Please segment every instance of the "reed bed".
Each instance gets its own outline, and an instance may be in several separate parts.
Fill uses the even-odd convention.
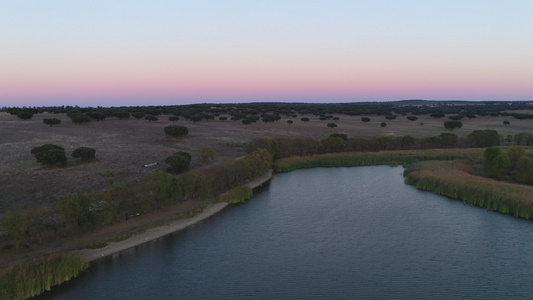
[[[324,167],[349,167],[386,164],[391,165],[408,164],[419,161],[430,160],[445,160],[464,159],[475,160],[482,156],[482,150],[478,149],[441,149],[439,150],[422,150],[400,151],[361,152],[338,153],[309,156],[297,156],[281,159],[275,162],[274,169],[277,172],[288,172],[294,170],[303,168]]]
[[[470,166],[468,161],[427,161],[417,163],[412,165],[404,172],[405,178],[405,182],[415,186],[416,188],[463,201],[464,203],[487,208],[487,209],[513,215],[520,218],[533,219],[533,187],[524,185],[509,183],[472,175]]]
[[[27,299],[48,290],[53,286],[69,280],[77,275],[88,267],[88,263],[84,261],[81,255],[75,254],[49,254],[30,261],[12,265],[0,272],[0,300],[6,300]]]
[[[250,188],[246,186],[239,186],[241,187],[236,187],[226,192],[219,195],[218,200],[221,201],[231,203],[240,203],[245,201],[249,199],[253,196],[253,190]]]

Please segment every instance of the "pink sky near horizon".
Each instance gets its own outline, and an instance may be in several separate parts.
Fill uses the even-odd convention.
[[[55,7],[21,0],[0,11],[0,40],[7,42],[0,49],[0,106],[80,105],[89,106],[186,104],[200,102],[243,102],[268,101],[325,102],[390,101],[408,99],[446,100],[533,100],[533,22],[528,13],[533,7],[533,2],[516,0],[512,5],[490,0],[470,5],[462,1],[430,2],[381,0],[372,2],[337,0],[328,5],[320,1],[274,1],[262,4],[236,0],[230,6],[207,0],[191,1],[156,1],[158,5],[151,6],[139,1],[79,3],[57,0]],[[185,10],[188,14],[178,17]]]

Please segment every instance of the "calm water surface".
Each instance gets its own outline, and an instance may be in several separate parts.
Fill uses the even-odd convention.
[[[44,295],[41,299],[334,299],[531,299],[533,295],[533,223],[470,206],[404,185],[401,167],[373,166],[352,168],[317,168],[276,175],[266,189],[245,204],[231,206],[212,218],[173,235],[121,253],[101,261],[76,279]]]

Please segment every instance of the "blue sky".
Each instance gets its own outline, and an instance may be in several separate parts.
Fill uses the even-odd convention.
[[[213,102],[292,101],[336,102],[341,101],[380,101],[406,99],[515,100],[533,100],[533,1],[280,1],[23,1],[0,1],[0,106],[21,105],[138,105]]]

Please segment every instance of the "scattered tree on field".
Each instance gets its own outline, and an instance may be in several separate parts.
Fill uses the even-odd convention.
[[[143,118],[145,117],[145,113],[143,112],[135,112],[131,114],[134,118],[139,119]]]
[[[153,122],[158,121],[158,117],[157,117],[153,115],[148,115],[144,118],[150,122]]]
[[[120,119],[129,119],[131,115],[129,112],[125,111],[118,111],[113,114],[113,116],[114,116]]]
[[[508,121],[503,121],[503,124],[506,125],[510,125],[510,122]]]
[[[87,114],[90,118],[94,120],[99,121],[106,119],[106,115],[104,113],[95,111]]]
[[[175,173],[179,173],[188,169],[191,161],[191,156],[188,152],[179,151],[170,156],[165,159],[165,163],[169,164],[170,166],[167,170],[168,172]]]
[[[79,125],[82,123],[90,122],[91,120],[87,115],[81,114],[72,114],[68,115],[67,113],[67,116],[71,118],[72,122]]]
[[[179,117],[177,116],[170,116],[169,115],[168,120],[173,122],[175,121],[179,121]]]
[[[17,116],[19,119],[26,120],[32,119],[34,115],[33,113],[26,111],[22,111],[18,113],[17,112]]]
[[[381,127],[386,127],[387,125],[387,123],[386,122],[382,122],[381,125]]]
[[[309,118],[305,117],[301,118],[301,121],[304,122],[308,122],[311,120]]]
[[[164,131],[167,136],[178,137],[186,136],[188,133],[188,128],[184,126],[176,125],[169,125],[164,128]]]
[[[337,127],[337,124],[333,123],[329,123],[326,125],[330,128],[334,128]]]
[[[293,124],[293,120],[287,120],[287,122],[289,125]]]
[[[367,122],[371,121],[370,120],[370,118],[366,117],[362,117],[361,120],[366,123]]]
[[[453,120],[455,121],[446,121],[444,122],[444,126],[446,129],[453,130],[457,128],[461,128],[463,124],[461,123],[463,122],[459,121]]]
[[[418,117],[414,116],[409,116],[406,118],[412,122],[418,120]]]
[[[51,128],[54,125],[59,125],[61,122],[62,121],[56,118],[45,118],[44,120],[43,118],[43,123],[50,126]]]
[[[92,160],[96,158],[95,157],[96,149],[88,147],[80,147],[76,149],[75,149],[72,154],[72,157],[77,158],[81,158],[82,163],[83,162],[87,162]]]
[[[45,166],[50,166],[60,164],[66,164],[66,157],[65,152],[63,148],[57,145],[51,144],[46,144],[41,146],[33,148],[30,153],[36,158],[38,162]]]

